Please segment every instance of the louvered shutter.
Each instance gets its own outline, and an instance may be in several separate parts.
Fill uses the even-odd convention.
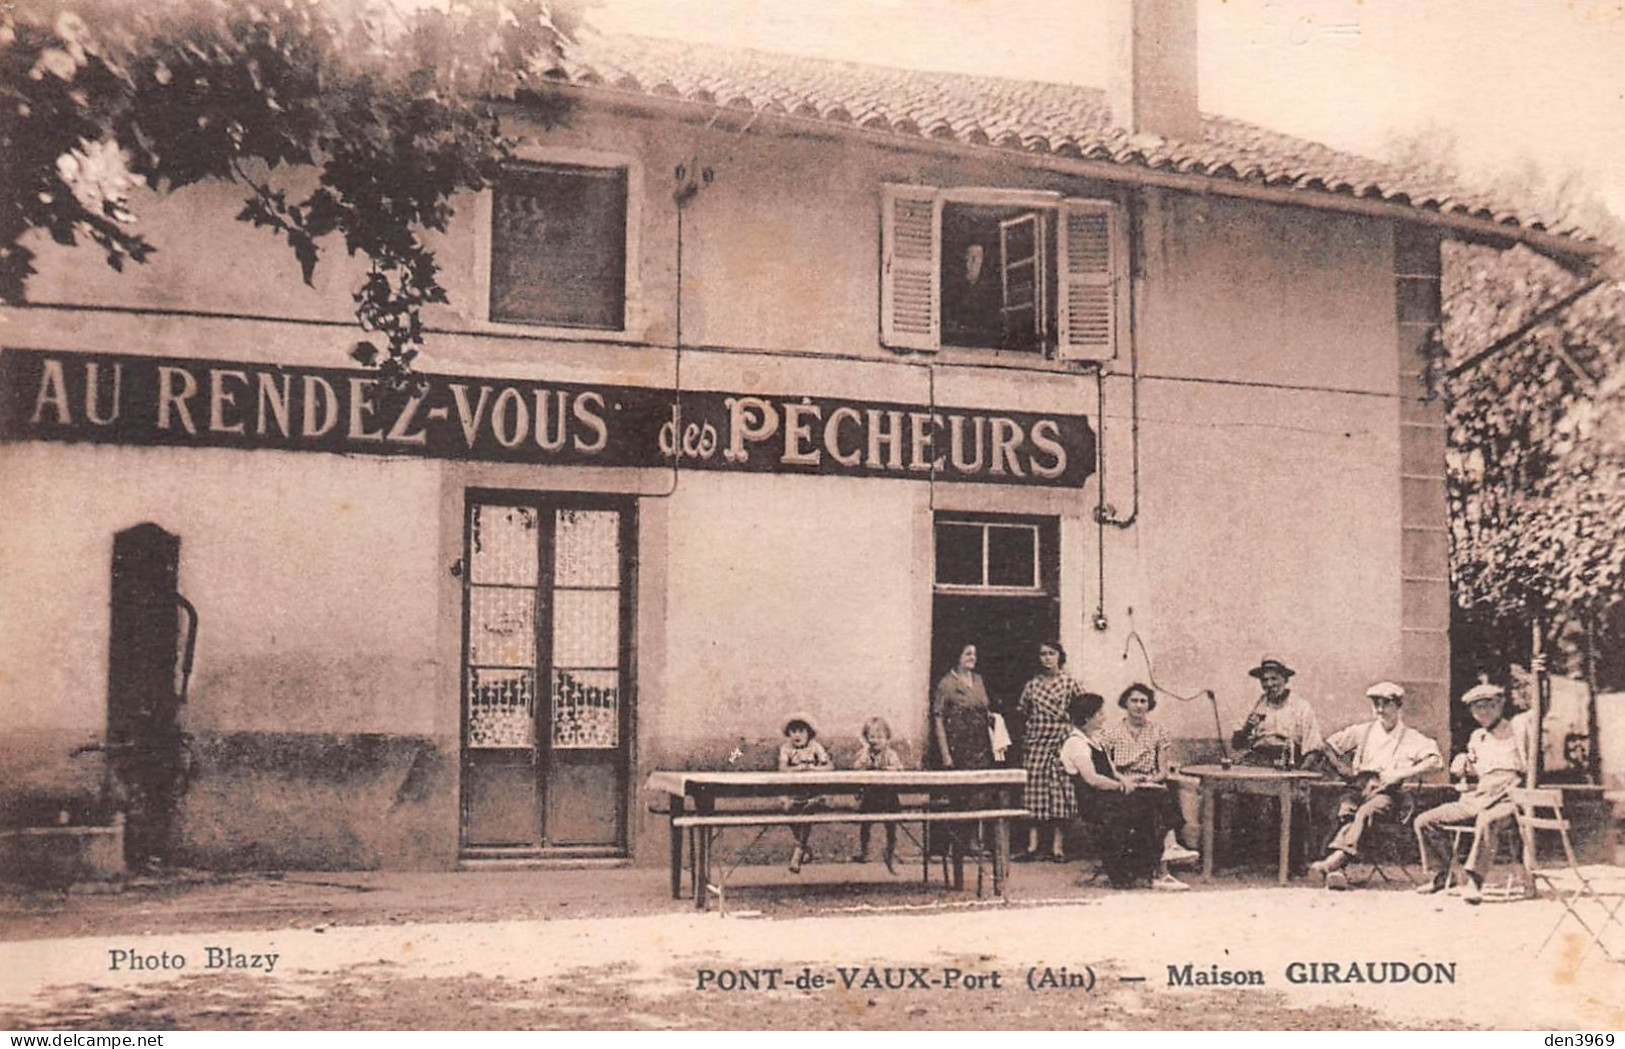
[[[932,187],[889,185],[884,187],[882,225],[881,326],[883,343],[889,347],[933,351],[940,345],[940,255],[941,201],[938,192]]]
[[[1058,355],[1063,359],[1104,360],[1115,356],[1121,296],[1126,267],[1119,207],[1111,202],[1071,199],[1062,202],[1058,242],[1061,290],[1058,308]]]

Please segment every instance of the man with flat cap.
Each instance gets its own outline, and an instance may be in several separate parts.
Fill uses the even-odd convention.
[[[1310,865],[1310,871],[1323,877],[1329,889],[1346,889],[1349,882],[1340,869],[1359,854],[1361,840],[1373,820],[1403,821],[1415,802],[1405,789],[1408,781],[1444,766],[1436,741],[1404,723],[1401,713],[1405,690],[1396,683],[1384,681],[1371,686],[1365,693],[1373,706],[1373,719],[1353,724],[1326,738],[1326,753],[1350,783],[1339,799],[1339,827],[1329,843],[1326,857]]]
[[[1500,685],[1480,684],[1465,692],[1460,699],[1479,726],[1470,737],[1466,751],[1452,762],[1452,775],[1478,777],[1475,786],[1464,791],[1459,799],[1423,812],[1414,822],[1425,870],[1432,873],[1432,879],[1418,887],[1418,892],[1431,893],[1443,890],[1453,859],[1453,842],[1442,825],[1472,821],[1475,827],[1474,842],[1465,865],[1469,883],[1464,892],[1467,903],[1480,903],[1483,880],[1494,862],[1502,823],[1517,814],[1508,791],[1524,785],[1533,766],[1533,721],[1528,713],[1506,718],[1506,692]]]
[[[1265,658],[1248,673],[1261,682],[1263,692],[1245,722],[1232,737],[1232,747],[1241,754],[1237,760],[1246,765],[1301,767],[1308,754],[1323,750],[1324,743],[1314,710],[1305,700],[1292,695],[1286,683],[1296,672],[1280,660]]]

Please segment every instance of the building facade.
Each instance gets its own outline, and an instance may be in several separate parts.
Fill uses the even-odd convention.
[[[1277,186],[1237,171],[1198,173],[999,136],[995,111],[975,127],[868,118],[852,103],[744,100],[660,76],[665,63],[747,79],[752,62],[795,76],[855,76],[834,64],[624,41],[560,75],[576,106],[568,125],[543,131],[518,103],[505,120],[523,144],[507,180],[466,202],[437,246],[453,305],[433,310],[421,390],[395,393],[348,363],[356,266],[329,256],[308,288],[275,243],[236,222],[232,188],[198,185],[139,207],[158,255],[128,274],[108,272],[91,253],[42,249],[30,305],[11,311],[4,336],[0,549],[4,791],[14,812],[74,808],[102,795],[118,718],[132,672],[185,692],[169,857],[197,867],[442,868],[494,858],[663,860],[664,826],[646,812],[639,784],[656,767],[753,767],[769,761],[787,712],[808,710],[840,763],[875,714],[921,759],[930,689],[965,641],[978,644],[995,706],[1012,707],[1042,638],[1059,637],[1079,680],[1105,695],[1152,675],[1165,694],[1156,716],[1196,754],[1215,747],[1211,689],[1227,735],[1257,698],[1247,671],[1264,654],[1289,661],[1328,730],[1369,714],[1362,689],[1377,678],[1404,682],[1412,724],[1447,738],[1448,633],[1442,425],[1419,385],[1422,347],[1437,316],[1439,237],[1529,232],[1331,187]],[[149,565],[187,604],[153,617],[119,593],[130,564]],[[993,98],[975,79],[899,74],[946,92]],[[160,653],[155,670],[130,671],[124,650]],[[1065,88],[1086,111],[1098,96]]]

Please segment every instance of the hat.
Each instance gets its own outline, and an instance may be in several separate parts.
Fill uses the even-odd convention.
[[[1506,690],[1500,686],[1487,683],[1481,683],[1471,688],[1460,697],[1460,701],[1463,705],[1470,706],[1477,702],[1494,700],[1503,702],[1506,698]]]
[[[1375,699],[1384,698],[1404,702],[1405,695],[1403,687],[1396,683],[1389,681],[1382,681],[1371,686],[1367,689],[1365,694],[1368,698]]]
[[[1248,672],[1250,676],[1261,680],[1265,672],[1274,671],[1289,679],[1295,674],[1294,670],[1279,660],[1264,657],[1259,664]]]
[[[791,713],[786,719],[781,733],[787,736],[791,726],[798,722],[805,725],[809,731],[810,737],[816,737],[817,729],[811,715],[803,711],[797,711]]]

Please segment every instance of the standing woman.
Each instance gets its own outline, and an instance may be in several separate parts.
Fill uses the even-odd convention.
[[[935,687],[930,710],[932,734],[938,767],[945,769],[984,769],[992,766],[989,701],[982,678],[977,672],[977,646],[967,642],[959,649],[955,665],[946,672]]]
[[[1038,646],[1039,674],[1025,686],[1017,707],[1024,718],[1023,761],[1027,779],[1022,801],[1031,814],[1027,849],[1012,858],[1023,862],[1040,858],[1040,831],[1047,830],[1050,840],[1049,859],[1060,863],[1065,861],[1062,826],[1078,814],[1070,778],[1062,766],[1059,750],[1073,729],[1067,712],[1072,698],[1084,694],[1082,686],[1062,669],[1067,661],[1063,646],[1052,639]]]

